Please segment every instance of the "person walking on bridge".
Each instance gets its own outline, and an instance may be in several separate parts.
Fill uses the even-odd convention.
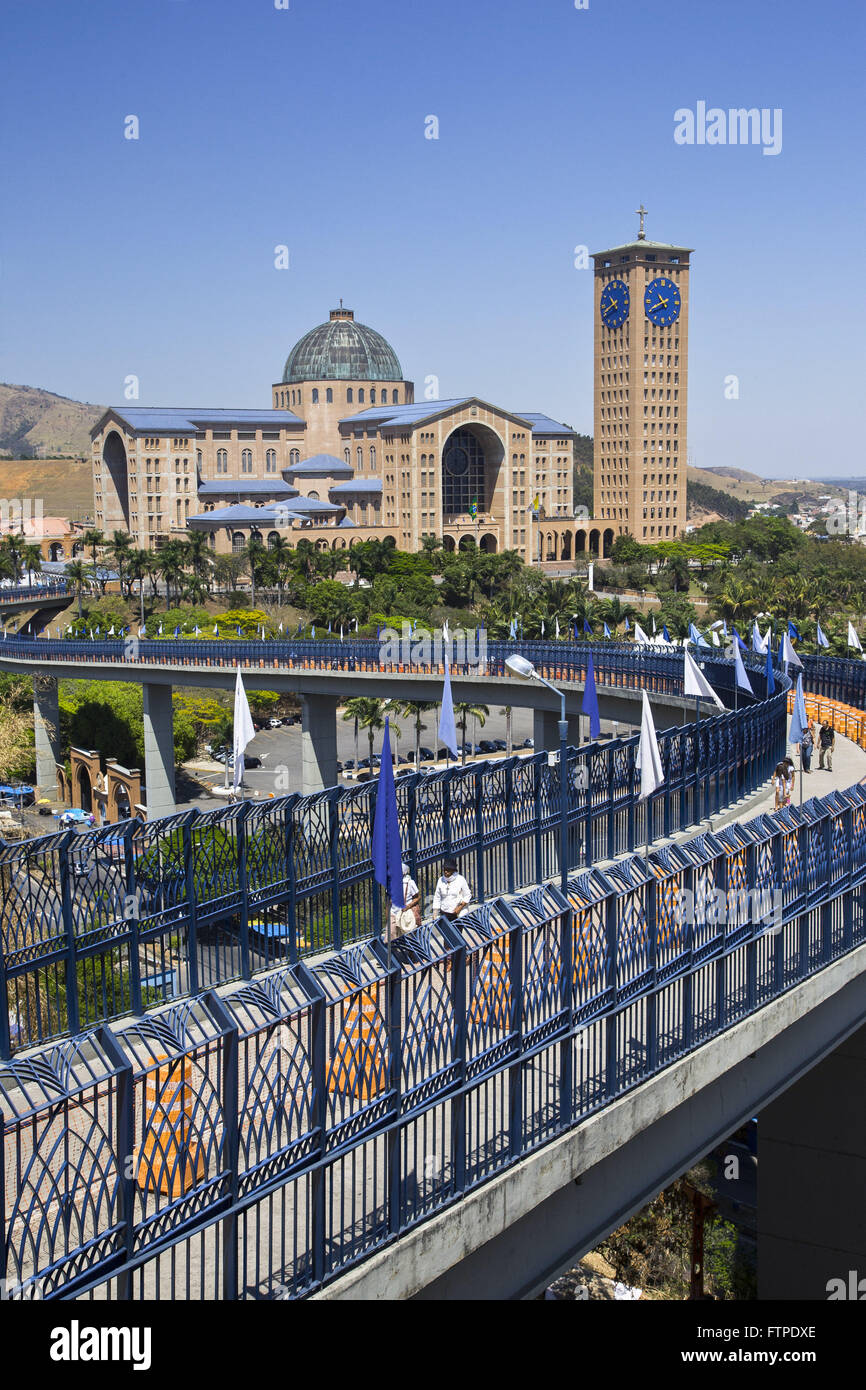
[[[828,720],[821,728],[819,738],[819,769],[825,769],[832,772],[832,759],[835,743],[835,733],[832,720]]]
[[[457,860],[448,857],[444,862],[442,875],[438,880],[434,893],[432,908],[434,918],[443,915],[454,921],[471,901],[472,895],[468,882],[458,871]]]

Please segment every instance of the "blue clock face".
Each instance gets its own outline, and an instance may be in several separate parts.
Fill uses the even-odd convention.
[[[660,326],[669,326],[675,322],[679,315],[681,307],[680,291],[672,281],[664,278],[658,278],[651,281],[646,288],[644,298],[644,306],[647,317],[653,323]]]
[[[608,283],[603,289],[600,300],[600,316],[604,325],[609,328],[620,327],[628,317],[630,305],[630,295],[627,285],[622,280],[616,279]]]

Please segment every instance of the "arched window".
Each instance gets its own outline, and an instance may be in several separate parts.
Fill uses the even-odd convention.
[[[252,527],[250,534],[250,539],[262,542],[263,538],[261,531],[257,527]]]
[[[358,395],[358,403],[364,403],[365,397],[364,388],[359,388]]]
[[[370,398],[371,404],[376,404],[376,392],[375,388],[371,388],[370,393]]]
[[[266,451],[266,472],[272,473],[276,473],[276,452],[273,448]]]
[[[215,549],[216,545],[216,535],[213,531],[209,533],[208,540],[211,549]]]
[[[241,553],[245,548],[245,538],[243,532],[235,532],[232,536],[232,551],[235,555]]]
[[[217,450],[217,473],[227,473],[227,451],[223,449]]]
[[[201,469],[203,458],[201,450],[196,450],[196,463],[197,469]]]
[[[307,500],[312,500],[319,501],[319,495],[317,491],[310,491],[307,495]]]
[[[361,446],[357,446],[356,453],[357,466],[359,470],[363,470],[363,450]]]
[[[348,387],[347,392],[347,403],[352,404],[354,400],[353,389]]]
[[[344,458],[347,465],[351,466],[351,450],[349,446],[344,448]]]
[[[299,449],[292,449],[290,452],[290,466],[296,466],[299,462]]]
[[[332,388],[326,388],[326,403],[333,403],[333,392]]]
[[[370,465],[371,469],[375,469],[376,463],[376,451],[375,446],[370,446]]]
[[[317,388],[312,388],[312,403],[317,405],[319,398],[319,393]]]
[[[392,392],[392,403],[396,406],[399,402],[399,398],[398,391],[395,387]]]
[[[268,532],[267,543],[268,549],[273,549],[276,544],[278,543],[280,538],[278,532],[274,531]]]
[[[246,449],[242,451],[241,473],[252,473],[252,450]]]

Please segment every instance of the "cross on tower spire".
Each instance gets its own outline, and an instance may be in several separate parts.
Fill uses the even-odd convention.
[[[645,239],[644,219],[648,211],[641,202],[640,208],[635,211],[640,218],[640,226],[638,236],[639,240]]]

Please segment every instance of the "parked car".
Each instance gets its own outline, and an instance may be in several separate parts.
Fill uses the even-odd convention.
[[[497,743],[492,740],[484,739],[478,745],[479,752],[490,753],[497,750]]]
[[[353,759],[350,759],[345,761],[342,765],[342,769],[345,771],[354,770],[355,768],[355,763]]]
[[[269,718],[269,728],[274,729],[282,727],[282,719],[275,717]]]
[[[505,739],[497,739],[492,741],[493,745],[494,751],[507,751],[507,743]]]
[[[534,742],[532,738],[526,738],[521,746],[525,749],[530,749],[534,748]]]
[[[419,750],[421,760],[433,761],[435,757],[434,751],[426,746],[421,746]]]

